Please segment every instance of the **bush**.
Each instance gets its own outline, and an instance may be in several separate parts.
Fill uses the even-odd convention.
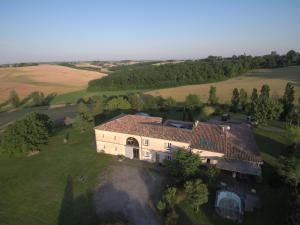
[[[19,152],[24,152],[36,150],[39,150],[39,147],[44,144],[47,144],[49,136],[52,130],[52,123],[47,115],[35,113],[36,112],[32,112],[25,115],[23,119],[15,122],[7,127],[1,136],[1,148],[8,152],[10,155]]]

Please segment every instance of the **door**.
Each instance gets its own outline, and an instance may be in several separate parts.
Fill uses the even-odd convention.
[[[133,158],[135,159],[139,159],[139,149],[137,148],[133,148]]]

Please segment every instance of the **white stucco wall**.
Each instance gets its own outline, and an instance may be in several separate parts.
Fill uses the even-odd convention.
[[[159,154],[159,161],[162,162],[169,155],[178,148],[188,148],[189,144],[187,143],[166,140],[154,138],[145,137],[134,135],[105,131],[95,129],[96,142],[97,148],[97,152],[103,151],[108,154],[129,156],[127,151],[130,151],[130,148],[126,147],[127,138],[132,137],[138,141],[139,145],[139,156],[141,160],[143,160],[155,162],[157,158],[156,154]],[[144,145],[144,139],[148,139],[148,146]],[[170,149],[167,148],[167,143],[171,143],[172,148]],[[132,159],[132,154],[131,157]]]
[[[95,129],[96,142],[97,148],[97,152],[103,151],[108,154],[117,155],[123,155],[132,158],[133,156],[131,147],[126,146],[127,138],[132,137],[138,141],[139,145],[139,159],[154,162],[157,160],[157,154],[159,154],[159,161],[161,162],[168,157],[172,155],[170,154],[178,148],[183,148],[187,149],[190,145],[187,143],[179,142],[160,139],[120,133],[99,130]],[[209,159],[211,164],[216,164],[220,158],[224,157],[224,154],[200,149],[192,149],[192,152],[201,156],[204,163]],[[148,146],[144,146],[144,139],[148,139]],[[167,148],[167,143],[171,143],[172,148],[170,149]]]

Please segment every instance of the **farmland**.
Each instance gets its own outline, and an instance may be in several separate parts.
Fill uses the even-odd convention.
[[[4,68],[0,68],[0,102],[5,101],[8,97],[10,91],[15,90],[22,97],[27,95],[34,91],[38,91],[43,92],[47,94],[54,92],[60,94],[74,91],[84,89],[87,85],[88,81],[105,76],[107,74],[97,72],[74,69],[67,67],[56,65],[43,64],[38,66],[16,67],[12,68],[10,67]]]
[[[195,94],[199,96],[203,100],[201,101],[206,101],[208,97],[208,93],[211,85],[217,86],[217,96],[221,102],[229,102],[232,95],[233,88],[244,88],[250,95],[253,88],[257,88],[259,90],[263,84],[268,84],[271,89],[271,95],[278,96],[282,95],[287,82],[293,82],[295,86],[296,93],[296,97],[299,98],[300,96],[300,67],[283,67],[285,68],[268,69],[264,69],[254,70],[245,74],[241,76],[230,79],[229,80],[212,83],[193,85],[189,85],[171,88],[167,88],[154,90],[144,93],[156,96],[168,97],[172,97],[179,101],[183,101],[188,94]]]

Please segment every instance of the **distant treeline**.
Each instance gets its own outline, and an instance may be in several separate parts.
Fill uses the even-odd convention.
[[[14,64],[6,64],[0,65],[0,67],[20,67],[33,66],[37,66],[40,64],[36,63],[16,63]]]
[[[92,71],[101,72],[101,69],[100,68],[90,67],[79,67],[71,63],[63,62],[65,63],[59,63],[58,65],[64,66],[80,70],[85,70]]]
[[[300,54],[292,50],[287,53],[288,54],[278,55],[275,51],[268,55],[260,56],[243,55],[226,58],[211,56],[205,59],[195,60],[191,60],[176,64],[152,65],[153,64],[143,65],[140,69],[138,65],[134,69],[132,65],[127,67],[125,65],[122,70],[118,70],[103,78],[90,81],[88,87],[88,91],[102,91],[121,90],[140,89],[159,88],[175,86],[213,82],[228,79],[239,75],[251,69],[283,67],[293,65],[300,65]]]

